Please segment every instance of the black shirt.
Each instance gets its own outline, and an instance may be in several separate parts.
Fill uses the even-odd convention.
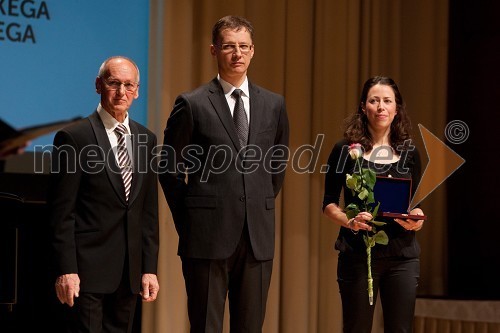
[[[333,148],[328,160],[329,168],[325,180],[325,191],[323,203],[323,210],[330,202],[339,205],[341,192],[344,188],[344,203],[350,203],[356,200],[353,196],[351,190],[346,187],[346,173],[352,174],[355,166],[355,161],[350,158],[348,151],[349,143],[345,140],[340,140]],[[372,249],[372,258],[397,257],[414,258],[419,256],[420,250],[414,231],[407,231],[392,219],[384,219],[378,218],[376,219],[388,223],[376,229],[386,231],[389,238],[388,245],[376,244]],[[420,181],[421,173],[421,164],[418,149],[414,146],[408,146],[406,150],[398,151],[401,159],[397,162],[384,164],[371,162],[363,159],[362,167],[371,169],[381,176],[390,176],[400,178],[411,178],[413,195]],[[341,227],[335,246],[336,249],[343,253],[361,254],[366,252],[366,247],[363,238],[364,231],[360,231],[356,236],[349,228]]]

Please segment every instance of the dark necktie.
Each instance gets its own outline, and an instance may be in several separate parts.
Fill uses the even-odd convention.
[[[245,147],[247,144],[249,127],[247,115],[245,111],[243,101],[241,97],[242,91],[239,89],[235,89],[232,94],[236,101],[235,106],[233,113],[233,119],[239,139],[241,147]]]
[[[130,192],[132,176],[132,165],[130,157],[127,151],[125,140],[125,135],[127,131],[125,126],[122,124],[120,124],[114,129],[117,134],[118,143],[117,147],[118,163],[121,169],[122,177],[125,189],[125,193],[126,199],[128,202]]]

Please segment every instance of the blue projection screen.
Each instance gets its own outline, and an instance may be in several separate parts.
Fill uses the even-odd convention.
[[[0,0],[0,118],[13,127],[18,129],[59,120],[70,119],[78,116],[85,117],[94,111],[101,97],[96,93],[94,84],[100,64],[111,55],[124,55],[135,60],[141,71],[140,95],[130,110],[133,119],[145,125],[147,120],[147,90],[149,15],[149,0]],[[33,141],[28,150],[33,149],[34,145],[52,144],[54,133]]]

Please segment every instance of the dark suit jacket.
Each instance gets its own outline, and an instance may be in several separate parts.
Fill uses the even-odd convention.
[[[75,124],[60,131],[55,135],[49,197],[50,221],[54,233],[53,245],[55,253],[57,275],[72,273],[78,273],[81,281],[81,292],[108,293],[115,291],[121,280],[123,269],[128,266],[131,291],[137,294],[140,290],[141,274],[146,273],[156,273],[159,242],[157,195],[157,175],[149,166],[153,148],[156,144],[156,136],[142,125],[130,120],[130,127],[132,136],[134,169],[130,195],[128,205],[125,199],[124,187],[120,171],[103,124],[96,111],[88,117]],[[128,254],[128,262],[125,267],[126,254]]]
[[[232,117],[220,83],[215,79],[191,92],[180,95],[176,100],[165,130],[162,164],[160,182],[171,210],[179,237],[178,255],[186,257],[212,259],[226,259],[233,253],[240,239],[245,221],[247,222],[251,245],[256,259],[261,260],[273,259],[274,253],[275,223],[275,199],[281,188],[284,178],[288,152],[289,127],[284,98],[249,82],[250,102],[250,114],[249,137],[247,153],[254,154],[251,161],[242,162],[239,142]],[[187,177],[183,170],[183,165],[188,168]]]

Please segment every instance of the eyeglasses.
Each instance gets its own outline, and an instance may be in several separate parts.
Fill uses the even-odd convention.
[[[240,44],[224,43],[219,46],[219,49],[224,53],[236,53],[238,48],[242,54],[247,54],[253,49],[253,45],[251,44]]]
[[[123,82],[116,80],[109,80],[103,79],[103,81],[109,90],[120,90],[122,85],[123,85],[126,91],[129,92],[134,92],[137,88],[139,85],[138,83],[130,82]]]

